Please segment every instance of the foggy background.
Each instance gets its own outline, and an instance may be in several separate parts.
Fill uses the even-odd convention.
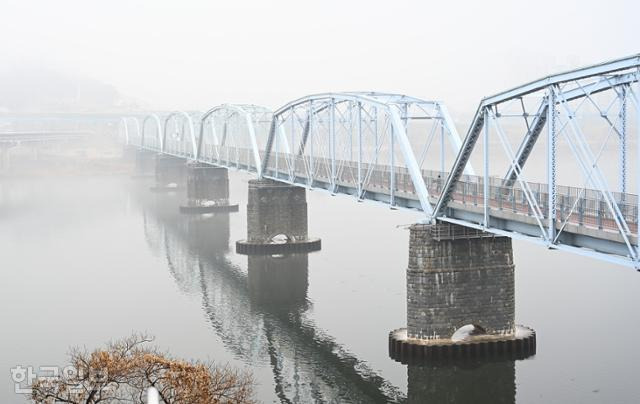
[[[253,103],[274,109],[298,97],[319,92],[386,91],[445,101],[463,137],[481,98],[550,74],[639,52],[640,3],[628,0],[435,2],[402,0],[372,1],[157,1],[59,1],[0,0],[0,132],[61,129],[88,132],[97,136],[67,144],[11,147],[11,174],[0,178],[0,241],[5,269],[0,286],[0,322],[7,331],[0,336],[0,402],[17,402],[9,369],[19,364],[33,366],[64,363],[69,345],[98,346],[108,339],[144,329],[157,336],[158,345],[181,357],[206,358],[254,369],[261,399],[276,400],[274,373],[269,362],[235,355],[243,347],[230,341],[236,320],[254,324],[255,315],[274,316],[274,310],[216,302],[204,289],[183,287],[173,265],[175,261],[186,279],[202,279],[213,290],[242,296],[250,261],[225,247],[246,236],[247,183],[254,175],[230,170],[231,199],[241,207],[223,226],[222,254],[233,265],[209,263],[207,279],[197,265],[207,259],[192,252],[196,233],[169,248],[167,240],[181,240],[185,219],[178,214],[179,197],[150,194],[151,178],[132,179],[133,162],[122,160],[121,127],[94,117],[57,116],[39,121],[20,114],[43,112],[111,112],[128,116],[155,110],[205,110],[222,103]],[[632,269],[515,240],[517,320],[538,330],[541,349],[533,360],[519,362],[510,383],[517,384],[517,397],[506,397],[507,402],[639,402],[635,368],[640,359],[635,346],[640,327],[636,313],[640,302],[638,273]],[[405,395],[412,388],[406,367],[387,358],[388,331],[406,325],[406,270],[409,234],[405,226],[424,217],[419,213],[381,208],[379,204],[357,204],[353,198],[309,191],[309,235],[323,239],[323,251],[309,256],[305,270],[305,305],[293,308],[302,315],[291,318],[300,325],[281,327],[280,353],[292,369],[307,365],[307,379],[341,373],[341,360],[318,361],[314,344],[288,344],[306,327],[334,342]],[[588,126],[589,141],[595,152],[605,141],[600,165],[613,189],[617,186],[616,140],[600,127]],[[527,181],[546,181],[546,139],[542,137],[526,168]],[[558,158],[558,184],[586,186],[573,158]],[[491,150],[490,175],[504,176],[508,161],[494,135]],[[425,381],[414,377],[413,388],[425,386],[458,389],[462,384],[445,374]],[[227,266],[238,268],[244,278],[226,289]],[[483,144],[481,138],[470,158],[479,174]],[[628,154],[637,158],[635,118]],[[231,309],[220,320],[211,315],[210,307]],[[558,156],[572,156],[565,143],[558,142]],[[629,190],[638,193],[636,177],[630,177]],[[446,148],[447,169],[456,156]],[[638,173],[636,161],[629,163],[629,173]],[[323,399],[335,392],[328,388]]]
[[[273,109],[299,96],[326,91],[373,90],[403,93],[427,99],[439,99],[447,102],[462,133],[480,98],[557,71],[637,53],[639,4],[628,0],[597,1],[473,2],[376,1],[172,1],[28,1],[0,0],[0,112],[47,111],[203,110],[223,102],[260,104]]]

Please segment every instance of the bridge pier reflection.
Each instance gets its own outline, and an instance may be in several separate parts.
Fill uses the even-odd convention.
[[[513,360],[487,363],[434,365],[435,364],[408,365],[408,386],[407,403],[412,404],[425,403],[442,404],[455,403],[502,404],[515,403],[516,388],[515,383],[515,364]]]
[[[405,395],[337,343],[334,338],[318,328],[307,314],[308,272],[308,253],[277,255],[249,256],[246,271],[229,257],[230,213],[185,216],[178,213],[176,198],[140,191],[139,200],[143,203],[145,236],[150,247],[158,254],[166,258],[168,269],[182,293],[201,297],[203,310],[213,330],[220,338],[228,351],[251,367],[267,367],[272,371],[275,394],[279,402],[397,402],[405,399]]]
[[[189,241],[188,246],[191,255],[203,257],[214,260],[219,259],[229,252],[230,234],[230,215],[226,211],[212,215],[199,215],[189,216],[184,224],[185,224]]]
[[[270,307],[295,311],[306,308],[307,304],[308,276],[308,254],[298,254],[267,256],[258,256],[252,255],[248,256],[248,282],[250,295],[252,302],[261,307],[270,306]]]

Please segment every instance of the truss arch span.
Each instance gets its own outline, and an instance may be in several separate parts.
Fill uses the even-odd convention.
[[[195,159],[197,155],[197,147],[195,121],[192,115],[183,111],[173,111],[164,118],[163,133],[163,141],[164,151],[167,153]],[[173,133],[169,133],[171,129]]]
[[[233,167],[257,172],[261,177],[262,159],[262,154],[273,113],[270,109],[258,105],[248,104],[221,104],[210,109],[201,116],[197,141],[197,159],[226,167]]]
[[[142,120],[141,126],[140,147],[160,152],[164,152],[163,141],[163,127],[162,122],[158,114],[152,113],[145,116]],[[149,128],[148,122],[153,122],[153,133],[148,134]]]
[[[452,162],[460,147],[461,140],[445,105],[438,101],[428,101],[406,95],[375,92],[343,92],[310,95],[289,102],[274,112],[261,170],[266,177],[312,188],[323,188],[333,193],[347,193],[355,196],[360,200],[369,199],[387,203],[393,207],[398,206],[419,209],[430,215],[434,201],[428,193],[433,181],[444,177],[447,156]],[[431,146],[440,143],[439,151]],[[472,171],[470,164],[466,169]]]

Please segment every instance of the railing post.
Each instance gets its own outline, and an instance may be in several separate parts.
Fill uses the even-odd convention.
[[[598,229],[602,229],[602,202],[600,198],[600,194],[598,194],[597,203],[596,213],[597,225]]]
[[[466,181],[463,185],[463,204],[466,204],[467,186],[467,185]],[[440,193],[441,195],[441,192]]]
[[[580,198],[579,205],[578,203],[579,221],[579,225],[584,225],[584,214],[586,202],[586,198]]]
[[[478,195],[479,191],[478,182],[476,178],[476,182],[473,183],[474,187],[474,206],[477,206],[478,204]],[[443,193],[439,194],[442,195],[442,194]]]

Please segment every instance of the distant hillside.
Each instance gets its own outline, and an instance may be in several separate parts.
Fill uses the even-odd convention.
[[[32,68],[10,69],[0,70],[0,112],[75,112],[132,110],[139,109],[136,101],[122,95],[115,87],[92,79],[67,75],[53,70],[30,67]]]

